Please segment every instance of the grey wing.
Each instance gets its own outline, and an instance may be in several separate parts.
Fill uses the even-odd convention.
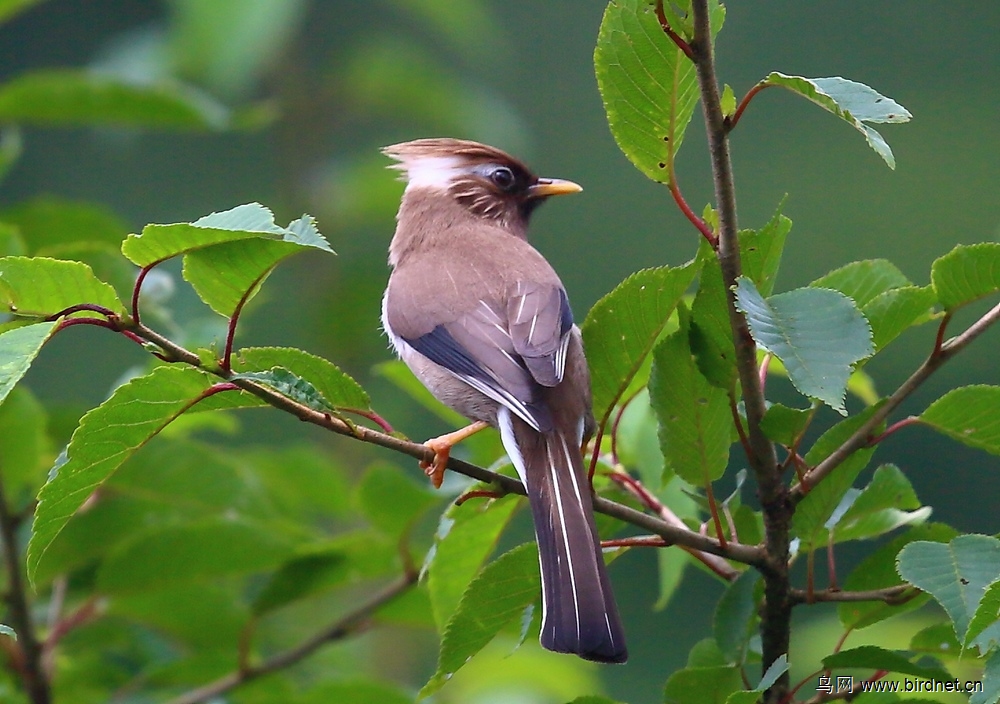
[[[409,345],[432,361],[448,370],[477,390],[505,406],[539,431],[547,431],[553,423],[549,411],[540,401],[540,386],[556,386],[562,379],[572,323],[572,316],[565,293],[561,287],[534,283],[518,283],[506,302],[480,299],[473,308],[451,321],[439,324],[423,334],[400,337]]]

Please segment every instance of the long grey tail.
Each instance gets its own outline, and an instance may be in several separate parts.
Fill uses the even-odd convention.
[[[541,434],[515,417],[505,429],[501,422],[501,434],[507,451],[525,482],[532,512],[539,553],[543,611],[540,638],[543,647],[557,652],[572,653],[589,660],[620,664],[628,660],[624,632],[606,571],[593,515],[591,490],[584,470],[578,441],[557,428]]]

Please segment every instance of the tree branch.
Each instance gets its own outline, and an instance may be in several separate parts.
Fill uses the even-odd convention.
[[[246,379],[234,378],[232,374],[220,368],[206,370],[198,356],[142,324],[133,324],[129,329],[138,336],[160,348],[168,361],[185,363],[212,373],[231,384],[256,396],[270,405],[302,420],[344,436],[399,452],[420,461],[432,462],[436,454],[429,447],[366,427],[347,422],[340,418],[318,411],[285,396],[271,388]],[[595,510],[660,536],[670,543],[753,565],[763,565],[763,553],[759,547],[733,543],[723,546],[716,540],[690,530],[685,526],[672,525],[661,519],[596,495],[593,500]],[[450,457],[447,466],[451,470],[491,485],[498,495],[509,494],[527,495],[520,480]]]
[[[418,572],[408,570],[404,575],[388,585],[363,604],[299,645],[265,660],[258,665],[236,670],[208,684],[168,701],[167,704],[196,704],[209,701],[243,684],[294,665],[327,644],[345,638],[369,627],[373,613],[409,590],[418,580]]]
[[[719,246],[717,254],[721,266],[742,394],[746,410],[749,453],[748,461],[755,474],[764,518],[766,563],[761,569],[765,582],[765,600],[762,615],[762,666],[763,672],[780,656],[788,652],[791,614],[790,587],[788,575],[789,533],[792,509],[787,489],[781,479],[774,447],[761,430],[761,422],[766,409],[756,359],[756,349],[745,316],[736,309],[733,288],[741,272],[735,187],[728,140],[728,128],[722,108],[715,68],[708,0],[692,0],[694,34],[691,46],[698,80],[711,160],[719,225]],[[787,672],[766,692],[766,702],[781,701],[788,692],[789,680]]]
[[[32,617],[23,570],[24,564],[18,547],[17,536],[18,521],[7,498],[4,485],[0,480],[0,540],[2,544],[4,569],[7,575],[7,590],[4,596],[8,606],[10,624],[17,634],[17,641],[11,654],[18,659],[14,664],[21,675],[25,691],[32,704],[49,704],[51,697],[50,685],[44,670],[43,649],[36,633]]]
[[[907,584],[878,589],[861,591],[844,591],[831,589],[827,590],[814,591],[810,594],[807,590],[799,589],[791,589],[791,596],[793,603],[798,604],[821,602],[854,602],[881,601],[891,605],[904,603],[920,593]]]

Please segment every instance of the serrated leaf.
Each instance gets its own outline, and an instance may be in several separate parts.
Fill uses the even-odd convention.
[[[939,523],[928,523],[914,527],[871,552],[852,570],[843,584],[843,589],[851,591],[865,591],[882,589],[905,584],[896,571],[895,562],[896,556],[904,546],[916,541],[931,541],[945,543],[955,537],[957,533],[953,528]],[[883,601],[849,602],[838,604],[838,615],[844,627],[856,630],[865,628],[888,618],[918,609],[931,598],[923,593],[901,603],[890,604]]]
[[[812,282],[809,286],[836,290],[853,299],[857,307],[863,307],[875,297],[892,289],[910,285],[912,284],[899,269],[889,261],[884,259],[855,261],[831,272]]]
[[[981,679],[982,687],[982,691],[977,691],[972,693],[969,699],[969,704],[995,704],[1000,698],[1000,651],[994,651],[985,661]]]
[[[672,313],[701,265],[695,260],[681,267],[663,267],[636,272],[597,302],[588,314],[582,326],[583,339],[591,372],[595,417],[602,422],[607,418],[627,388],[663,331]]]
[[[233,362],[233,370],[242,373],[262,371],[280,367],[288,370],[299,378],[308,382],[322,398],[326,399],[334,408],[346,410],[370,410],[370,397],[358,383],[332,363],[320,357],[296,348],[264,347],[238,349]]]
[[[845,416],[844,403],[847,384],[853,365],[873,353],[870,327],[851,299],[836,291],[826,289],[804,288],[764,298],[748,278],[739,277],[736,291],[737,307],[745,314],[754,339],[761,348],[771,352],[782,360],[792,382],[802,394],[826,403]]]
[[[274,367],[266,371],[256,372],[246,372],[235,374],[230,379],[251,381],[270,388],[291,399],[316,411],[323,413],[330,413],[335,412],[335,408],[312,384],[282,367]]]
[[[689,667],[674,672],[668,679],[664,688],[664,703],[669,704],[724,704],[729,696],[735,692],[742,690],[743,686],[739,668],[730,666],[720,667]]]
[[[47,318],[71,306],[83,303],[99,305],[118,314],[124,314],[124,308],[113,287],[97,278],[89,266],[79,262],[59,260],[42,257],[0,257],[0,304],[10,313],[20,317]],[[76,313],[71,317],[93,317],[94,313],[85,311]]]
[[[332,252],[325,240],[317,243],[314,232],[302,226],[301,219],[293,222],[286,228],[278,226],[271,211],[258,203],[250,203],[205,216],[191,223],[151,224],[144,227],[142,233],[129,235],[122,244],[122,252],[127,258],[138,266],[142,267],[209,246],[258,237],[265,237],[275,241],[295,242],[308,246],[315,246]]]
[[[145,267],[175,256],[184,255],[184,275],[202,299],[221,316],[230,317],[253,296],[273,269],[285,258],[305,248],[314,248],[333,253],[332,249],[316,229],[311,217],[304,216],[285,227],[277,226],[271,211],[257,203],[250,203],[222,212],[213,213],[194,222],[165,225],[146,225],[141,235],[129,235],[122,245],[122,253],[140,267]]]
[[[989,242],[969,245],[958,245],[947,254],[935,260],[931,268],[931,283],[942,306],[949,311],[988,295],[1000,291],[1000,243]]]
[[[986,588],[1000,577],[1000,541],[990,536],[978,535],[963,535],[957,537],[947,544],[928,542],[915,542],[904,547],[897,557],[897,570],[901,577],[917,587],[931,594],[944,608],[950,617],[960,641],[964,640],[970,622],[984,595]]]
[[[59,321],[49,321],[10,329],[0,334],[0,402],[4,401],[14,387],[25,375],[44,344],[53,333]]]
[[[783,87],[806,98],[844,120],[864,135],[870,147],[879,154],[890,168],[895,168],[895,160],[891,150],[881,135],[866,123],[900,123],[909,121],[912,116],[906,109],[891,99],[881,95],[867,85],[839,77],[819,78],[812,79],[799,76],[791,76],[772,71],[761,84]]]
[[[435,621],[442,630],[459,604],[463,593],[496,546],[500,536],[520,502],[514,497],[506,497],[498,501],[469,500],[459,505],[454,504],[442,515],[426,574],[426,581]]]
[[[27,554],[28,575],[33,579],[49,546],[87,497],[119,468],[121,464],[177,417],[189,409],[213,383],[213,378],[198,370],[187,367],[158,367],[149,374],[132,379],[118,388],[109,399],[83,417],[70,442],[64,459],[56,464],[40,494]],[[247,405],[258,405],[257,401],[246,393],[226,392],[228,407],[235,407],[245,396]]]
[[[421,690],[418,696],[424,698],[439,690],[455,672],[484,647],[506,625],[521,615],[526,607],[538,598],[540,587],[536,547],[532,542],[514,548],[487,565],[469,585],[443,633],[436,672]]]
[[[132,593],[192,582],[196,583],[231,575],[255,573],[274,568],[291,555],[294,544],[273,527],[238,518],[220,517],[183,525],[157,526],[132,536],[108,555],[98,572],[97,585],[100,591],[110,594]]]
[[[920,421],[966,445],[984,450],[993,454],[1000,454],[1000,386],[973,385],[953,389],[931,404],[919,417]]]
[[[862,307],[862,311],[872,327],[873,341],[876,351],[880,351],[905,330],[913,326],[923,324],[933,318],[933,307],[937,302],[937,295],[932,287],[906,286],[889,290],[873,298]]]
[[[998,630],[997,626],[1000,621],[1000,581],[995,581],[987,588],[970,621],[964,640],[964,647],[974,643],[978,644],[981,654],[996,649],[998,644]]]
[[[871,645],[866,645],[850,649],[842,650],[823,658],[822,662],[825,669],[860,668],[889,671],[937,681],[951,681],[955,678],[941,667],[928,667],[914,663],[907,657],[898,652]]]
[[[102,125],[165,130],[198,131],[219,131],[232,127],[232,115],[226,107],[208,95],[192,87],[176,82],[141,83],[82,69],[54,68],[24,72],[0,86],[0,121],[49,126],[87,126]]]
[[[742,664],[746,646],[752,634],[756,611],[755,596],[755,588],[760,579],[760,574],[750,568],[730,583],[717,604],[713,619],[713,634],[720,649],[728,662],[734,664]]]
[[[694,65],[661,28],[653,3],[646,0],[616,0],[608,4],[601,23],[594,58],[598,86],[604,103],[610,129],[619,147],[638,169],[654,181],[666,183],[670,179],[668,166],[679,149],[699,97]],[[714,1],[711,8],[713,38],[721,27],[726,11]]]
[[[654,351],[654,361],[649,385],[650,401],[659,421],[659,437],[666,464],[679,476],[690,484],[702,486],[721,477],[728,463],[730,446],[732,441],[732,420],[727,392],[711,385],[699,370],[689,347],[687,331],[682,329],[660,342]]]

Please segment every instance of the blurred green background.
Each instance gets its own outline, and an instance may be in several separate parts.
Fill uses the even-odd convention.
[[[45,194],[104,202],[135,232],[147,222],[179,222],[254,200],[273,208],[282,223],[309,211],[340,256],[299,258],[274,274],[242,328],[241,343],[298,346],[333,360],[366,385],[378,410],[412,438],[444,431],[370,370],[390,356],[377,324],[387,248],[401,188],[377,148],[400,140],[445,135],[488,141],[521,157],[543,175],[571,178],[585,186],[583,194],[545,206],[534,219],[533,240],[561,274],[579,320],[593,303],[632,271],[645,266],[687,261],[699,240],[664,190],[634,170],[610,138],[593,74],[592,54],[604,2],[575,0],[481,0],[48,0],[0,28],[0,81],[35,67],[86,66],[145,79],[176,76],[233,106],[250,106],[274,117],[264,128],[213,134],[146,133],[119,129],[25,129],[21,158],[0,185],[0,209]],[[730,3],[718,46],[718,70],[739,96],[771,70],[813,77],[839,75],[869,84],[910,109],[913,122],[880,130],[895,152],[898,168],[891,172],[854,131],[836,119],[780,90],[757,96],[732,138],[741,226],[761,226],[787,194],[784,211],[794,222],[777,290],[800,286],[854,259],[888,257],[919,285],[927,282],[930,262],[956,244],[996,239],[1000,228],[1000,138],[995,127],[1000,110],[1000,3],[897,1],[865,3],[773,1]],[[658,592],[654,554],[634,550],[611,569],[632,643],[629,665],[599,670],[609,695],[636,703],[660,701],[662,680],[710,628],[709,611],[722,587],[695,569],[667,609],[650,614]],[[995,532],[995,514],[968,510],[969,497],[1000,496],[1000,461],[912,427],[887,442],[879,456],[899,463],[938,517],[964,531]],[[56,340],[30,375],[29,383],[43,400],[96,405],[143,354],[118,340],[81,328]],[[1000,383],[996,352],[1000,335],[995,329],[912,398],[902,412],[913,413],[957,383]],[[678,163],[680,185],[696,211],[711,199],[711,181],[697,114]],[[867,367],[884,393],[906,378],[927,351],[934,332],[927,326]],[[349,457],[358,449],[270,412],[246,418],[245,436],[278,444],[307,437]],[[171,304],[179,321],[209,315],[186,293],[175,270],[179,290]],[[787,390],[775,383],[776,401]]]

